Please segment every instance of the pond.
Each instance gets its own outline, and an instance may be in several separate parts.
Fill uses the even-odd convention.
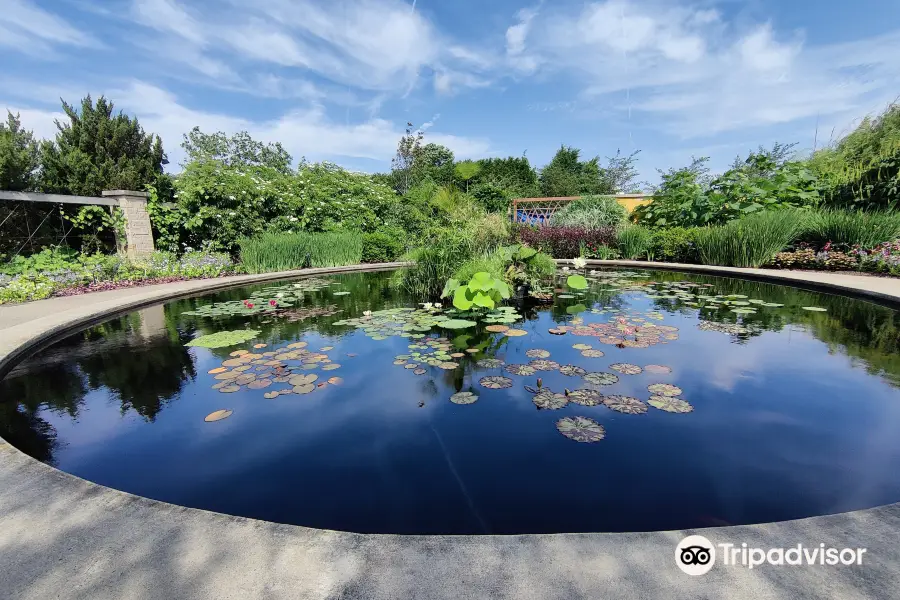
[[[662,272],[609,270],[589,274],[590,287],[584,293],[567,289],[561,274],[553,304],[512,307],[484,319],[421,304],[401,291],[393,273],[346,274],[243,288],[147,308],[68,337],[20,363],[0,384],[0,435],[31,456],[98,484],[175,504],[284,523],[365,533],[462,534],[647,531],[768,522],[860,509],[900,500],[900,319],[894,310],[861,300],[742,280]]]

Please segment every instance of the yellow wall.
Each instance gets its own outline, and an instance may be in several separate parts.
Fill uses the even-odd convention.
[[[629,197],[627,198],[617,198],[617,202],[624,207],[630,214],[638,205],[648,204],[652,201],[652,197],[637,197],[633,198]]]

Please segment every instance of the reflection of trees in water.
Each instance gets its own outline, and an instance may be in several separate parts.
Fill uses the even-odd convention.
[[[836,351],[861,362],[869,374],[880,376],[893,385],[900,387],[900,312],[872,303],[837,295],[760,282],[699,275],[687,276],[675,273],[654,273],[655,281],[690,281],[715,284],[716,288],[707,288],[710,295],[738,294],[786,305],[780,308],[759,307],[758,313],[740,316],[725,309],[716,311],[700,310],[699,319],[721,323],[741,323],[752,331],[744,336],[735,336],[735,341],[741,343],[765,331],[779,332],[789,325],[802,327],[817,339],[827,344],[832,352]],[[672,306],[677,310],[688,307],[679,299],[659,299],[653,301],[660,310]],[[802,306],[817,306],[827,309],[826,313],[802,310]]]
[[[15,402],[0,402],[0,436],[5,440],[20,450],[37,459],[54,465],[53,452],[57,445],[56,432],[53,427],[25,405],[21,405]]]

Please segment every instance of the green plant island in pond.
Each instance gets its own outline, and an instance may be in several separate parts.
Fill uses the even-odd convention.
[[[453,296],[453,304],[458,310],[467,311],[474,308],[494,309],[501,301],[511,298],[508,284],[501,279],[496,278],[485,272],[479,272],[474,275],[465,286],[455,279],[448,280],[441,295],[442,298]]]

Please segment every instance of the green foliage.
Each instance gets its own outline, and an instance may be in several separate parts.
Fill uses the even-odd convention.
[[[598,245],[588,244],[583,249],[581,253],[583,257],[601,260],[612,260],[621,258],[621,255],[618,250],[603,244]]]
[[[728,223],[722,226],[714,226],[698,229],[694,235],[700,258],[703,264],[707,264],[740,267],[759,267],[771,261],[776,254],[793,242],[803,229],[805,220],[803,213],[799,211],[785,210],[776,212],[761,212]]]
[[[14,115],[8,111],[6,124],[0,122],[0,189],[14,191],[31,190],[34,186],[35,173],[39,164],[39,147],[33,136],[32,132],[23,129],[18,114]]]
[[[619,231],[617,237],[617,247],[622,256],[627,259],[634,259],[643,258],[650,249],[653,239],[653,235],[650,230],[639,225],[628,225]]]
[[[605,177],[604,173],[599,164],[599,156],[587,161],[580,161],[580,150],[572,147],[562,146],[550,162],[541,170],[540,177],[541,190],[546,197],[562,197],[586,195],[609,194],[615,191]]]
[[[505,212],[509,206],[510,197],[504,189],[491,183],[481,183],[470,187],[469,192],[476,201],[489,212]]]
[[[302,233],[270,233],[251,238],[242,238],[239,242],[241,263],[250,273],[260,273],[291,270],[309,267],[327,267],[360,264],[363,245],[362,234],[350,232],[314,233]]]
[[[864,248],[872,248],[879,244],[900,238],[900,212],[869,212],[826,209],[809,213],[801,240],[820,248],[829,242],[833,244],[858,245]]]
[[[103,233],[112,233],[119,244],[125,241],[125,219],[120,209],[116,207],[109,208],[97,205],[85,205],[69,211],[61,209],[62,216],[72,225],[72,229],[80,233],[82,238],[82,252],[89,253],[101,252],[105,247]],[[124,246],[121,250],[125,250]]]
[[[363,234],[362,257],[362,263],[374,263],[393,262],[407,250],[403,241],[405,235],[403,229],[385,227],[370,233]]]
[[[650,246],[647,252],[648,259],[667,262],[686,263],[691,264],[699,261],[699,257],[694,240],[698,228],[674,227],[670,228],[661,228],[652,230],[652,236]]]
[[[474,161],[470,160],[462,161],[456,164],[454,168],[454,173],[456,177],[464,182],[466,187],[466,191],[468,194],[468,186],[471,179],[478,175],[481,170],[481,165]]]
[[[461,284],[458,280],[452,279],[448,280],[441,294],[442,299],[452,295],[454,308],[465,311],[475,308],[492,309],[503,300],[510,297],[509,287],[503,279],[495,277],[486,272],[478,272],[473,275],[467,284]]]
[[[286,174],[291,171],[292,156],[278,143],[264,144],[252,139],[247,131],[242,131],[230,137],[223,133],[205,134],[196,126],[188,133],[183,135],[182,147],[186,152],[188,162],[213,160],[228,166],[249,166],[266,167]]]
[[[453,273],[453,279],[459,281],[469,281],[476,273],[485,272],[496,278],[504,278],[509,264],[507,255],[498,248],[488,252],[469,259],[460,265]]]
[[[392,161],[392,168],[390,179],[393,188],[400,194],[405,194],[413,187],[426,181],[430,181],[440,186],[452,185],[454,177],[454,156],[451,150],[442,145],[431,143],[423,145],[424,134],[422,130],[414,130],[412,123],[407,123],[406,133],[400,139],[395,157]]]
[[[567,279],[567,286],[574,290],[584,290],[588,288],[588,283],[585,277],[578,275],[570,275]]]
[[[854,131],[836,143],[815,153],[808,162],[811,169],[815,171],[825,183],[825,200],[828,205],[839,207],[886,210],[900,208],[900,104],[890,104],[882,114],[874,118],[866,117]]]
[[[714,211],[710,205],[707,193],[709,181],[708,170],[706,166],[707,158],[694,159],[688,167],[660,172],[663,183],[655,190],[652,203],[637,206],[632,213],[632,219],[639,224],[651,227],[694,226],[708,224],[714,217]]]
[[[428,299],[438,297],[445,283],[457,268],[482,250],[477,248],[473,240],[465,232],[453,230],[438,230],[426,240],[422,247],[412,251],[407,257],[416,263],[399,273],[400,284],[409,292],[419,298]]]
[[[619,228],[627,222],[627,210],[617,202],[614,196],[585,196],[568,204],[554,214],[551,220],[551,226],[583,227],[589,229],[599,229],[609,227]]]
[[[167,162],[160,138],[151,134],[145,134],[138,121],[121,113],[113,115],[114,105],[101,96],[95,104],[89,95],[82,100],[80,111],[63,101],[63,107],[69,122],[56,122],[58,130],[55,141],[44,141],[41,146],[41,187],[43,191],[88,196],[99,196],[102,191],[115,189],[142,190],[148,185],[154,184],[163,172],[163,167]]]
[[[507,199],[519,197],[538,197],[541,193],[539,180],[535,170],[530,164],[526,156],[517,157],[482,159],[477,162],[482,169],[471,181],[471,187],[484,185],[502,190]]]
[[[662,172],[662,183],[654,195],[653,202],[636,208],[632,214],[634,221],[649,227],[700,226],[725,223],[756,212],[792,208],[809,209],[820,202],[819,182],[814,171],[801,162],[785,162],[785,158],[790,146],[776,144],[772,150],[761,149],[750,153],[743,162],[737,161],[734,167],[719,177],[710,181],[705,158],[695,159],[689,167]]]
[[[190,347],[197,347],[213,349],[233,346],[244,343],[259,336],[260,330],[246,330],[220,331],[210,334],[200,336],[188,342],[185,346]]]

